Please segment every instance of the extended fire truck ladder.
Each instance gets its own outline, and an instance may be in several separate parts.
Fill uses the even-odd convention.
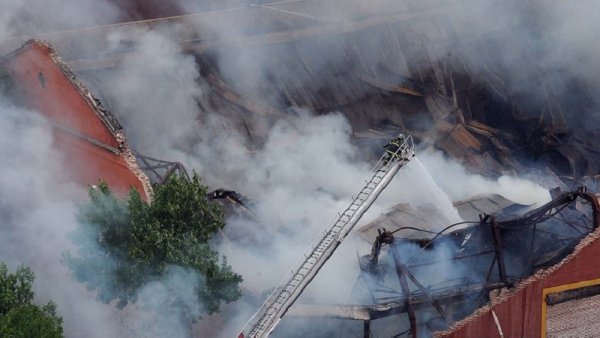
[[[401,167],[407,164],[414,155],[414,144],[411,136],[400,134],[396,140],[400,145],[393,155],[387,151],[379,160],[365,181],[365,185],[355,197],[349,207],[341,214],[336,222],[328,231],[324,230],[316,245],[312,247],[309,253],[305,253],[304,259],[298,268],[290,273],[279,286],[271,294],[260,308],[248,322],[237,338],[256,337],[265,337],[269,335],[287,311],[315,276],[324,264],[332,255],[340,244],[388,184]]]

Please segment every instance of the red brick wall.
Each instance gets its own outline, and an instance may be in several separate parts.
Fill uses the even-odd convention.
[[[49,47],[39,43],[29,44],[10,60],[8,65],[11,75],[25,98],[27,106],[41,113],[47,118],[53,122],[94,138],[103,143],[116,148],[118,145],[115,139],[74,85],[65,76],[58,65],[53,61]],[[44,88],[41,82],[45,82]]]
[[[540,337],[542,330],[542,309],[543,289],[568,284],[600,278],[600,240],[597,239],[583,248],[579,253],[545,278],[528,284],[524,289],[520,290],[503,302],[492,307],[497,315],[505,337],[523,337],[527,338]],[[476,338],[485,337],[498,337],[498,331],[491,312],[487,311],[482,314],[455,331],[442,337],[455,338],[472,337]]]
[[[81,134],[89,137],[107,146],[117,149],[119,144],[113,135],[100,119],[90,104],[82,97],[82,93],[70,80],[52,58],[51,49],[43,43],[34,42],[30,43],[9,58],[7,67],[18,89],[23,95],[24,102],[28,107],[37,111],[54,124],[54,145],[61,153],[65,161],[64,165],[75,182],[80,183],[83,188],[97,183],[99,179],[106,181],[114,192],[122,196],[133,187],[146,199],[142,181],[130,170],[123,155],[117,154],[73,134],[66,132],[62,128],[67,128]]]
[[[126,195],[133,186],[145,199],[144,187],[141,182],[128,167],[123,158],[97,146],[87,142],[79,140],[64,132],[55,129],[54,136],[55,146],[61,151],[70,170],[70,174],[74,181],[86,187],[89,185],[96,184],[100,178],[109,184],[110,189],[121,197]]]

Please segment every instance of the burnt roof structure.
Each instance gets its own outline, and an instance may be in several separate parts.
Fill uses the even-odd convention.
[[[600,201],[596,195],[583,190],[562,194],[543,206],[516,216],[513,209],[508,207],[493,215],[482,214],[478,220],[453,224],[434,234],[410,226],[400,227],[392,231],[381,230],[374,243],[372,252],[360,258],[361,274],[355,292],[355,305],[314,305],[300,304],[291,310],[290,316],[350,319],[368,322],[364,329],[370,330],[371,321],[397,316],[394,322],[387,321],[384,330],[379,325],[378,334],[401,337],[410,333],[412,337],[444,336],[455,337],[469,337],[484,336],[498,329],[494,326],[477,324],[478,318],[501,300],[510,302],[510,297],[528,287],[532,279],[544,284],[542,276],[547,276],[574,257],[583,245],[597,247],[591,243],[598,236],[596,230],[600,224]],[[535,336],[540,328],[536,323],[514,327],[514,321],[520,319],[521,313],[498,312],[497,316],[504,325],[507,336]],[[575,269],[583,269],[600,277],[600,270],[593,268],[599,264],[590,261]],[[426,235],[422,238],[406,238],[401,236],[403,229]],[[600,293],[590,290],[588,297]],[[466,223],[473,225],[454,230]],[[474,318],[463,319],[475,312]],[[447,333],[439,332],[451,328]]]
[[[370,130],[408,132],[423,144],[430,144],[463,163],[473,171],[491,176],[528,171],[532,166],[561,175],[578,177],[599,174],[600,158],[594,150],[597,132],[585,126],[590,124],[575,117],[593,109],[595,83],[572,79],[568,87],[552,81],[557,75],[550,69],[538,69],[535,63],[528,64],[531,91],[525,96],[509,87],[511,73],[493,51],[499,42],[510,37],[510,32],[493,32],[498,41],[463,35],[465,25],[477,27],[477,14],[484,9],[474,1],[442,5],[429,1],[398,1],[379,0],[365,5],[359,1],[346,1],[341,8],[334,0],[318,2],[306,1],[263,2],[249,5],[245,2],[230,2],[226,8],[198,8],[198,13],[38,35],[54,44],[75,71],[87,74],[101,72],[118,66],[125,56],[136,51],[137,29],[157,30],[179,27],[169,32],[185,52],[195,55],[202,73],[201,80],[208,90],[198,97],[200,115],[216,111],[227,117],[231,127],[248,135],[249,144],[260,144],[265,131],[255,119],[273,121],[286,116],[286,110],[300,108],[318,113],[341,112],[347,117],[358,136],[363,135]],[[252,62],[260,65],[261,78],[249,85],[240,80],[235,70],[225,71],[224,57],[238,54],[248,55]],[[4,40],[1,47],[9,50],[22,42],[24,36]],[[182,10],[174,7],[164,13],[177,14]],[[118,46],[110,39],[120,35]]]
[[[565,83],[555,81],[562,69],[547,69],[536,64],[536,58],[521,58],[531,90],[523,94],[510,87],[514,72],[506,72],[497,41],[480,38],[474,28],[471,35],[462,35],[458,25],[477,26],[478,1],[442,4],[434,1],[357,1],[302,1],[230,2],[231,7],[219,4],[188,16],[175,6],[162,12],[175,17],[161,18],[159,13],[139,10],[147,20],[40,35],[53,43],[76,72],[95,75],[119,66],[125,56],[136,52],[136,29],[155,30],[177,26],[172,35],[184,52],[194,55],[201,71],[200,81],[208,88],[197,99],[200,118],[216,111],[225,118],[230,127],[247,135],[249,148],[259,147],[265,131],[256,120],[271,122],[285,117],[289,110],[303,108],[322,114],[340,110],[351,123],[356,141],[370,146],[372,139],[385,139],[401,131],[411,133],[422,145],[431,145],[464,164],[472,171],[491,176],[523,173],[534,167],[564,189],[584,184],[596,188],[600,165],[600,155],[597,151],[598,130],[588,127],[598,121],[581,121],[574,116],[593,116],[598,83],[567,77]],[[546,316],[556,287],[568,290],[574,284],[600,280],[598,262],[596,197],[583,191],[558,196],[547,206],[517,218],[513,209],[499,213],[487,211],[486,203],[469,207],[465,219],[474,221],[475,225],[436,236],[397,238],[381,233],[391,273],[382,278],[370,259],[363,262],[370,298],[357,306],[308,307],[311,315],[359,319],[366,322],[399,313],[404,320],[393,335],[423,328],[428,334],[452,326],[442,337],[481,337],[497,331],[507,336],[537,336],[546,334]],[[222,55],[243,54],[264,66],[264,77],[249,87],[237,80],[241,71],[225,72]],[[387,217],[395,226],[388,231],[405,231],[417,219],[430,211],[399,205]],[[448,262],[475,268],[471,270],[457,269],[456,276],[438,283],[422,276]],[[4,40],[0,47],[10,51],[23,42],[24,36]],[[148,168],[170,171],[176,164],[156,162]],[[380,223],[373,223],[362,234],[373,239]],[[405,250],[423,254],[417,257],[393,254]],[[512,287],[495,299],[489,291]],[[475,209],[495,217],[473,218]],[[509,32],[499,31],[497,37],[515,39]],[[117,47],[111,45],[110,36],[121,36]],[[446,259],[433,256],[440,247]],[[473,315],[456,322],[482,305]],[[156,181],[164,177],[156,170]]]

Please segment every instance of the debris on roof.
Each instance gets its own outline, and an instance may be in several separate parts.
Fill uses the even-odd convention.
[[[370,321],[394,315],[408,316],[408,321],[397,321],[396,325],[385,330],[385,334],[392,336],[409,332],[419,332],[419,336],[430,336],[437,331],[445,330],[497,297],[496,293],[518,290],[528,283],[528,278],[550,269],[574,252],[578,245],[594,234],[600,223],[600,201],[596,195],[581,190],[564,193],[545,205],[518,215],[502,213],[480,214],[478,220],[465,222],[473,225],[454,230],[463,224],[453,224],[436,233],[420,238],[401,236],[401,230],[420,232],[409,221],[391,231],[380,230],[374,241],[372,252],[360,258],[361,272],[354,295],[355,305],[300,304],[291,310],[290,316],[309,317],[313,316]],[[507,317],[500,317],[504,321],[508,321]],[[583,266],[572,267],[580,270]]]
[[[489,48],[480,41],[472,41],[437,26],[435,17],[446,17],[453,11],[479,11],[476,2],[444,7],[412,3],[405,6],[380,1],[369,8],[355,2],[349,3],[347,10],[355,15],[350,21],[315,24],[315,20],[288,13],[309,13],[319,7],[319,14],[313,17],[334,18],[336,13],[310,3],[276,3],[127,23],[40,36],[52,40],[72,66],[79,71],[98,72],[117,66],[124,55],[135,52],[136,35],[131,33],[137,27],[157,29],[177,23],[188,28],[174,33],[184,50],[195,55],[203,73],[201,79],[210,89],[198,99],[203,111],[218,111],[225,116],[230,116],[232,125],[249,133],[250,141],[260,141],[265,131],[248,118],[247,113],[274,121],[292,106],[320,113],[339,111],[346,115],[356,133],[376,129],[383,123],[394,125],[401,131],[409,132],[424,144],[430,144],[463,163],[473,171],[488,176],[520,173],[535,165],[547,166],[559,175],[578,176],[595,175],[600,167],[600,156],[594,150],[595,131],[573,127],[576,122],[563,116],[568,98],[558,96],[550,74],[540,73],[529,86],[539,88],[534,97],[524,98],[514,94],[505,86],[508,81],[492,58],[484,60],[475,51]],[[218,52],[224,49],[232,52],[243,47],[246,54],[259,56],[256,62],[264,64],[267,80],[249,88],[229,73],[222,72]],[[125,39],[119,52],[105,55],[108,37],[117,33]],[[205,27],[204,20],[237,26],[237,31],[220,34],[217,27]],[[580,91],[576,94],[586,98],[571,104],[570,110],[589,110],[586,91]],[[307,57],[315,50],[323,51],[318,59]],[[436,51],[443,47],[453,52],[439,56]],[[484,69],[484,74],[475,76],[474,69]],[[176,14],[180,9],[173,7],[171,11]],[[261,20],[248,20],[249,15]],[[295,17],[295,22],[283,19]]]

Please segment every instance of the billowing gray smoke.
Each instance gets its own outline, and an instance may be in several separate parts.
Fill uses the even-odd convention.
[[[51,3],[45,1],[35,0],[16,0],[2,2],[2,11],[0,14],[0,37],[18,36],[73,29],[103,24],[108,24],[119,20],[123,15],[118,5],[108,0],[97,1],[89,0],[78,1],[74,0],[68,0]]]
[[[37,277],[34,286],[38,301],[43,302],[53,298],[59,305],[59,313],[64,317],[65,334],[72,336],[94,336],[99,337],[114,334],[112,327],[105,324],[118,321],[118,314],[95,300],[95,296],[86,291],[84,287],[68,277],[67,269],[60,264],[62,252],[73,247],[68,238],[68,234],[76,227],[75,214],[77,207],[72,201],[82,197],[81,189],[72,185],[63,174],[63,159],[58,151],[52,148],[52,135],[49,127],[39,115],[14,106],[3,96],[0,101],[0,153],[2,157],[0,183],[0,260],[5,261],[13,268],[23,263],[33,269]]]
[[[342,111],[318,116],[299,107],[287,118],[273,123],[258,151],[248,151],[248,136],[218,111],[200,111],[196,102],[207,90],[194,58],[181,52],[169,30],[130,32],[135,37],[137,53],[128,55],[117,69],[98,77],[110,104],[120,116],[132,145],[142,153],[185,163],[188,168],[197,170],[209,186],[235,189],[254,200],[256,220],[233,218],[228,220],[227,239],[220,243],[220,250],[245,278],[244,287],[257,293],[274,286],[300,258],[300,254],[316,239],[320,230],[330,225],[360,187],[370,165],[350,140],[351,128]],[[177,316],[154,315],[142,305],[129,308],[122,313],[100,303],[80,285],[70,279],[60,261],[60,253],[73,249],[67,235],[75,228],[73,199],[83,197],[79,189],[69,184],[68,178],[60,178],[60,158],[51,147],[51,135],[38,119],[29,118],[13,107],[4,107],[0,116],[2,165],[0,172],[0,208],[2,215],[0,258],[14,265],[24,262],[38,273],[38,293],[40,300],[53,299],[57,301],[69,336],[105,336],[136,335],[136,329],[149,327],[156,336],[186,336],[186,330],[179,325]],[[539,88],[530,88],[529,83],[541,71],[563,84],[556,90],[559,95],[570,90],[565,79],[580,78],[597,84],[598,65],[594,32],[598,32],[597,7],[592,2],[526,3],[501,3],[480,0],[472,11],[437,21],[441,28],[450,24],[462,40],[489,41],[490,50],[481,50],[475,55],[505,70],[502,79],[512,79],[507,85],[516,94],[540,97]],[[429,173],[413,163],[403,169],[365,218],[371,220],[394,204],[402,202],[415,206],[432,204],[440,208],[450,223],[458,218],[450,202],[483,193],[499,193],[520,203],[542,202],[548,198],[545,190],[527,181],[506,176],[494,181],[468,174],[460,165],[446,159],[437,151],[419,149],[417,156]],[[115,6],[103,1],[67,3],[52,6],[57,15],[47,15],[45,3],[37,1],[10,3],[0,14],[0,35],[19,35],[33,32],[32,23],[41,23],[49,29],[67,29],[82,25],[105,23],[97,18],[117,20],[121,15]],[[308,290],[307,298],[324,302],[346,302],[349,298],[351,283],[359,273],[354,252],[368,252],[370,244],[351,237],[342,246]],[[269,67],[281,57],[260,49],[223,48],[216,51],[219,68],[225,79],[243,93],[252,93],[268,79]],[[235,304],[225,311],[237,316],[222,333],[231,336],[248,317],[253,307]],[[327,49],[311,48],[307,58],[328,61],[321,64],[323,70],[343,61],[344,55],[331,55]],[[173,276],[163,282],[167,285],[175,285],[184,293],[192,289],[185,272],[173,268]],[[160,304],[163,286],[149,284],[145,304]],[[437,44],[440,59],[447,55],[455,41]],[[233,26],[222,32],[223,36],[235,35],[240,28]],[[111,36],[116,49],[123,36]],[[471,1],[453,1],[457,6],[472,5]],[[482,77],[486,76],[486,68],[475,69]],[[371,36],[369,44],[378,44],[377,36]],[[330,84],[330,79],[322,79],[321,87]],[[336,16],[337,21],[348,19]]]
[[[76,216],[79,212],[79,202],[86,198],[85,187],[74,185],[66,175],[68,159],[57,149],[53,149],[53,136],[51,128],[41,116],[34,112],[13,105],[10,99],[0,96],[0,155],[3,159],[0,166],[0,261],[6,262],[12,270],[22,264],[32,268],[36,274],[35,285],[36,301],[43,303],[53,299],[58,305],[58,311],[64,320],[65,334],[70,337],[98,337],[165,336],[184,337],[189,335],[189,316],[202,313],[202,305],[194,301],[185,302],[194,294],[198,279],[195,273],[173,266],[165,278],[147,285],[140,291],[140,299],[136,305],[127,307],[122,311],[117,310],[113,304],[104,304],[97,300],[96,296],[70,276],[70,271],[61,263],[64,252],[76,253],[78,249],[71,241],[79,226]],[[77,238],[76,242],[86,241],[84,250],[97,251],[97,256],[102,257],[94,238]],[[106,266],[110,266],[112,262],[105,261]]]
[[[233,268],[244,276],[244,287],[257,293],[275,286],[287,272],[297,264],[301,256],[316,239],[322,229],[332,224],[338,213],[348,205],[351,195],[358,192],[371,165],[350,141],[351,127],[341,113],[316,116],[301,109],[274,124],[266,135],[260,148],[253,152],[247,150],[248,137],[233,126],[232,122],[215,112],[199,112],[195,100],[203,94],[203,84],[198,82],[201,70],[189,57],[181,54],[176,46],[169,42],[169,36],[158,32],[143,33],[136,54],[128,55],[121,67],[104,78],[105,92],[111,98],[113,107],[120,113],[131,142],[142,152],[185,163],[189,168],[197,170],[210,186],[237,190],[253,200],[256,220],[234,217],[229,219],[225,239],[221,243],[221,253],[225,254]],[[503,176],[499,181],[491,181],[479,176],[469,175],[460,165],[444,159],[439,153],[429,150],[419,156],[428,168],[438,168],[432,178],[416,161],[404,168],[365,218],[373,219],[393,204],[403,202],[414,206],[434,205],[446,216],[447,224],[431,225],[433,231],[460,219],[450,202],[482,193],[499,192],[526,204],[547,199],[547,192],[531,183]],[[354,255],[368,251],[370,244],[351,238],[341,247],[307,291],[306,301],[341,303],[349,301],[353,283],[347,283],[358,277],[358,267]],[[236,304],[228,313],[242,311],[224,331],[222,336],[230,336],[250,317],[253,307]],[[156,65],[149,68],[145,64]]]

